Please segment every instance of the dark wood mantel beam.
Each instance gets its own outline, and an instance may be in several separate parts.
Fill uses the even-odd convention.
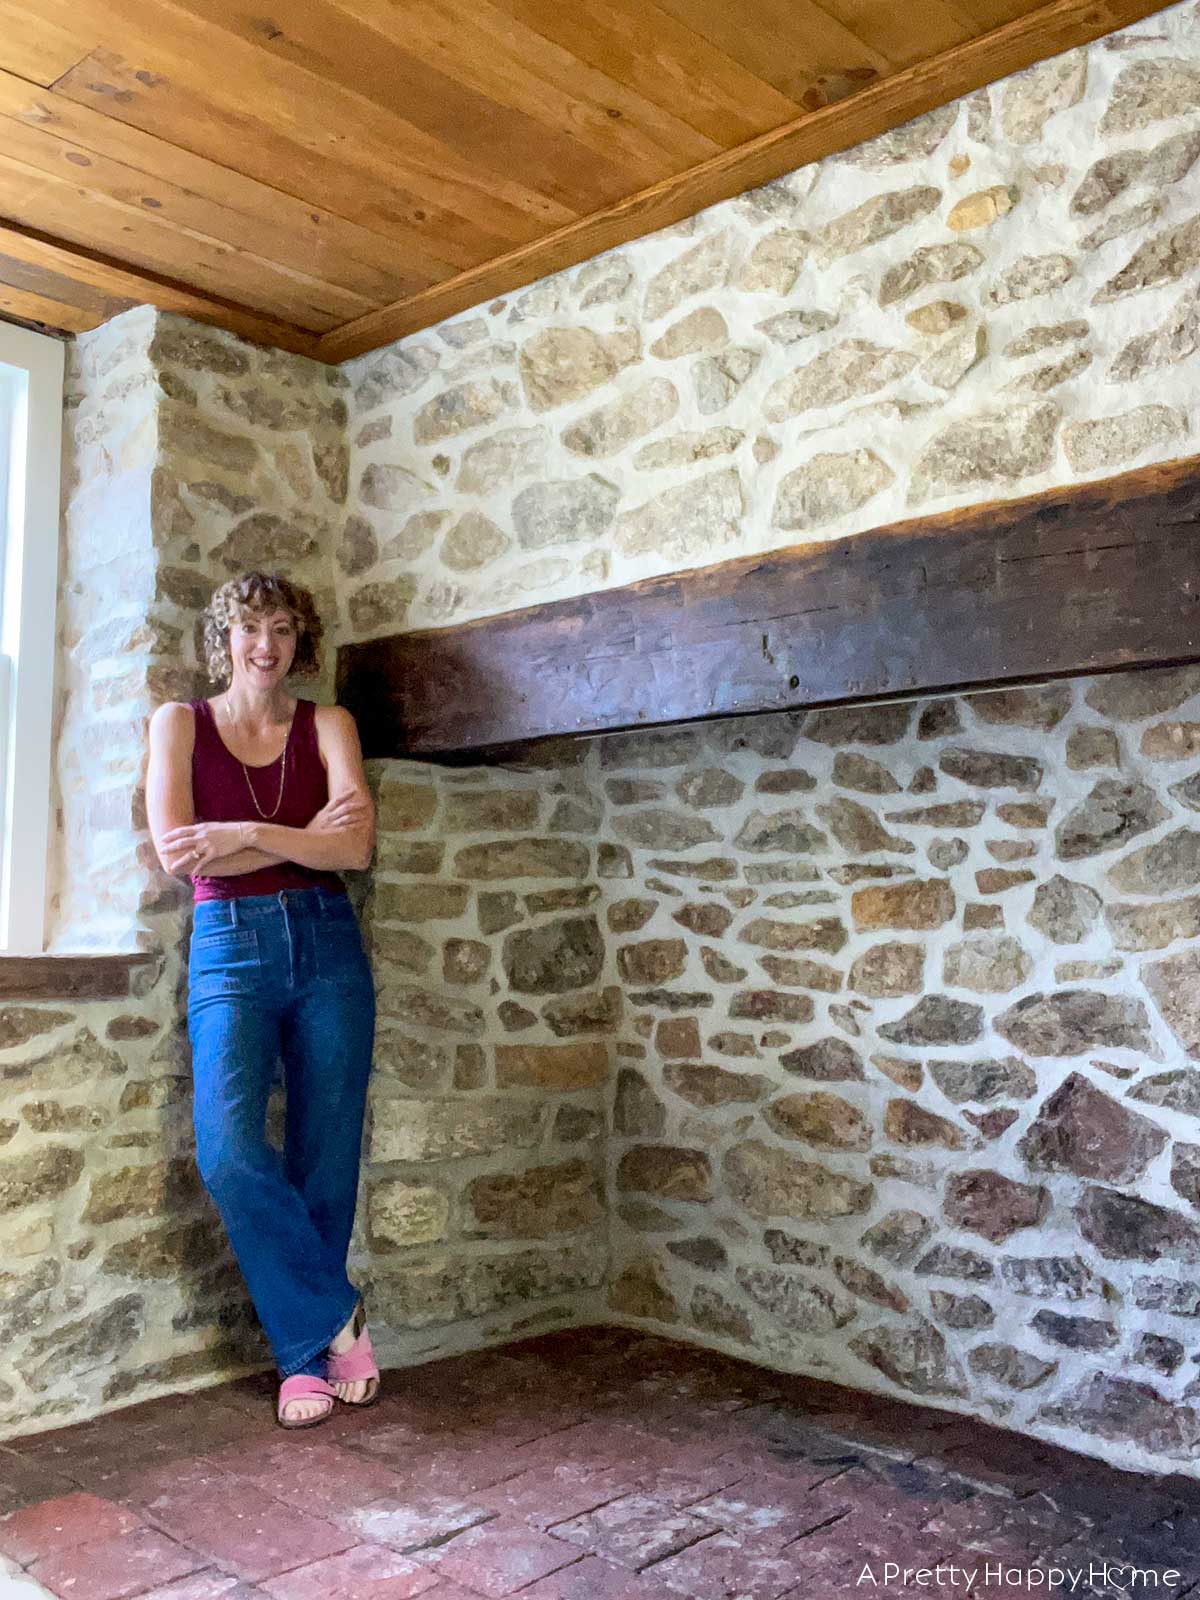
[[[444,628],[343,646],[338,659],[339,698],[356,714],[367,756],[446,757],[532,739],[1016,682],[1200,659],[1200,458],[1188,458],[1095,482],[915,519],[832,541],[798,546]]]

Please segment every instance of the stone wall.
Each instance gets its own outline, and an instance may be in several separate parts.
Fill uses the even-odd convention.
[[[1195,1367],[1199,1256],[1200,966],[1200,668],[880,707],[774,717],[602,740],[603,838],[631,854],[632,877],[609,885],[605,909],[625,998],[610,1150],[614,1202],[611,1312],[782,1367],[958,1409],[1136,1467],[1191,1469],[1200,1435],[1200,1376]]]
[[[1200,261],[1200,21],[1191,2],[936,111],[900,129],[350,364],[351,510],[338,559],[357,635],[446,623],[799,542],[837,537],[910,516],[1086,479],[1196,451],[1195,358],[1200,339],[1193,294]]]
[[[532,770],[476,769],[456,773],[399,762],[371,763],[379,799],[379,845],[365,912],[379,999],[378,1041],[365,1172],[369,1294],[381,1349],[396,1363],[515,1337],[521,1332],[603,1319],[608,1262],[604,1148],[611,1044],[622,1002],[599,902],[618,853],[596,842],[601,810],[582,763],[588,748],[581,742],[562,750],[544,746]]]

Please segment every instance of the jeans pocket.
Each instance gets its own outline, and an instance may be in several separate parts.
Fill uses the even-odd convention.
[[[189,988],[191,1000],[224,995],[245,995],[255,993],[260,986],[262,967],[257,930],[231,927],[194,935],[189,952]]]

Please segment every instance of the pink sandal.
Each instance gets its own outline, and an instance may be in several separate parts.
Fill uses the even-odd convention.
[[[365,1310],[360,1300],[354,1315],[353,1329],[355,1341],[348,1351],[338,1354],[330,1351],[327,1356],[326,1372],[328,1384],[363,1382],[374,1382],[375,1388],[362,1401],[342,1401],[357,1408],[374,1405],[379,1398],[380,1376],[366,1324]]]
[[[328,1382],[312,1374],[296,1374],[282,1380],[279,1390],[276,1421],[280,1427],[291,1430],[315,1427],[325,1422],[333,1411],[336,1395]],[[295,1421],[286,1420],[284,1413],[291,1402],[311,1398],[328,1400],[326,1408],[317,1416]]]

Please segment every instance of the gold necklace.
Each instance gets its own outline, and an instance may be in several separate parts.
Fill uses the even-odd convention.
[[[279,790],[275,804],[271,812],[264,812],[259,804],[246,764],[239,759],[254,806],[261,819],[270,820],[276,816],[282,803],[286,777],[286,765],[291,733],[298,707],[294,710],[285,740],[285,746],[282,754]]]

